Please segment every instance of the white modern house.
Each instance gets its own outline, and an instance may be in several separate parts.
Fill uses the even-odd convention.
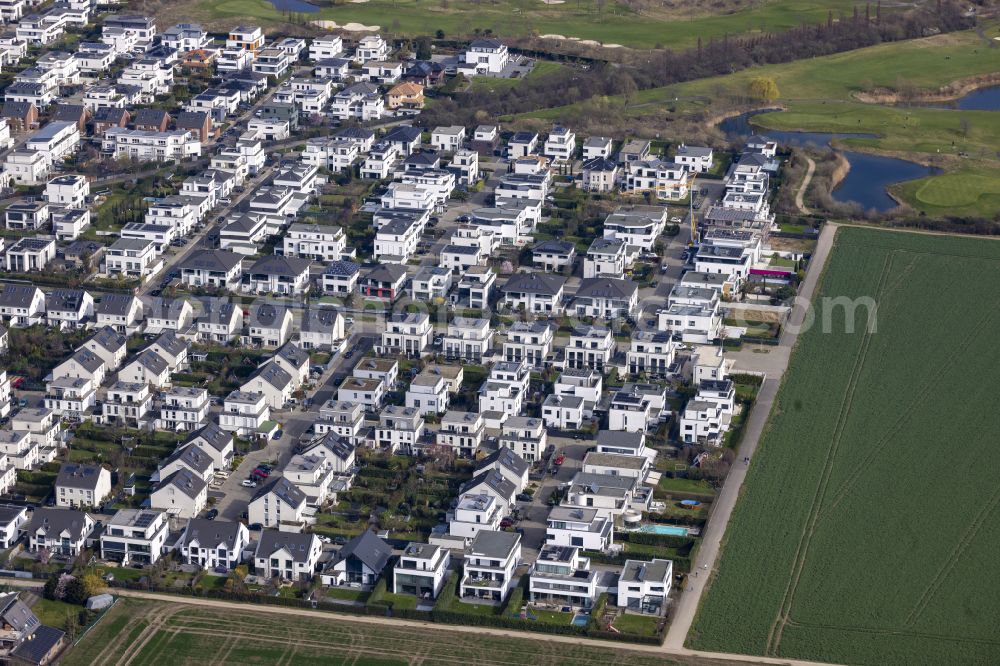
[[[513,573],[521,557],[520,535],[516,533],[485,530],[479,532],[465,549],[463,578],[460,583],[459,596],[502,602],[513,588],[515,584]]]

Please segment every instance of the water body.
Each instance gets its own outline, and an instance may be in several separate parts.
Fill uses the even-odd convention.
[[[932,175],[940,171],[910,161],[849,151],[841,151],[851,166],[849,172],[831,194],[835,200],[844,203],[857,203],[866,210],[887,211],[897,206],[896,202],[888,193],[887,188],[894,184]],[[782,145],[799,147],[807,145],[828,146],[833,139],[857,138],[876,138],[876,134],[862,133],[834,133],[779,131],[769,130],[759,130]],[[751,119],[753,115],[781,110],[775,109],[745,113],[725,120],[718,127],[728,136],[746,137],[756,132]]]
[[[975,110],[1000,111],[1000,86],[982,88],[971,92],[956,101],[958,110]]]
[[[276,10],[283,11],[301,13],[315,13],[321,9],[317,6],[301,0],[269,0]]]
[[[981,111],[1000,111],[1000,86],[993,86],[975,90],[955,100],[947,102],[917,103],[913,105],[933,108]]]

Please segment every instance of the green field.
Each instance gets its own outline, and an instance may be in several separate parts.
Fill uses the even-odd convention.
[[[211,664],[215,665],[282,664],[306,664],[372,666],[428,666],[462,664],[491,664],[517,666],[528,663],[539,666],[662,666],[676,664],[711,666],[723,662],[692,658],[665,659],[660,654],[635,652],[620,645],[596,647],[542,639],[497,637],[481,633],[464,633],[428,628],[399,627],[359,623],[344,615],[331,615],[329,619],[306,616],[280,615],[257,609],[207,608],[182,604],[180,600],[168,603],[131,599],[122,599],[77,646],[71,649],[61,663],[67,666],[93,666],[107,664]]]
[[[1000,544],[1000,488],[995,480],[1000,458],[995,386],[1000,382],[1000,350],[995,341],[1000,319],[1000,243],[991,240],[848,228],[840,230],[816,300],[817,322],[800,339],[729,527],[718,571],[688,638],[692,648],[854,664],[896,664],[999,663],[1000,577],[996,575],[995,555]],[[822,307],[825,298],[873,298],[878,305],[873,331],[868,310],[858,308],[854,331],[847,334],[845,308]],[[832,312],[825,327],[821,325],[823,311]]]
[[[595,0],[568,0],[562,3],[547,4],[539,0],[497,0],[493,2],[406,0],[370,0],[362,3],[346,2],[302,16],[307,20],[333,20],[342,25],[352,22],[379,27],[382,31],[412,36],[433,35],[440,29],[449,37],[469,36],[477,29],[490,30],[500,36],[558,35],[640,48],[662,47],[679,48],[694,46],[699,35],[705,40],[727,35],[780,32],[807,22],[825,21],[830,10],[836,15],[849,14],[857,3],[852,0],[769,0],[751,3],[751,7],[730,13],[710,14],[696,2],[688,3],[687,8],[669,11],[651,5],[641,13],[625,4]],[[263,23],[280,23],[286,18],[266,0],[211,0],[207,2],[179,2],[176,7],[164,9],[171,16],[190,16],[206,22],[246,20],[249,16]]]

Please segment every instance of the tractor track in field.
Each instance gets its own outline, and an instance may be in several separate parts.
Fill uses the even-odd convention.
[[[869,449],[859,466],[848,477],[834,495],[834,499],[822,513],[835,509],[847,496],[861,477],[864,471],[872,464],[874,460],[908,421],[908,411],[901,410],[889,431],[873,445]],[[964,353],[975,339],[987,327],[995,311],[988,310],[969,335],[964,338],[961,344],[957,345],[941,364],[915,398],[911,407],[918,407],[938,386],[935,381],[955,360]]]
[[[764,653],[773,656],[777,656],[784,627],[790,617],[792,602],[803,571],[812,537],[814,533],[841,440],[852,406],[858,383],[866,361],[871,344],[872,332],[870,327],[866,326],[860,349],[851,373],[838,416],[832,442],[825,459],[819,483],[814,494],[806,524],[803,528],[793,562],[793,568],[778,614],[770,629]],[[879,302],[888,281],[895,252],[889,252],[885,258],[875,292],[875,302]]]
[[[904,627],[909,627],[918,619],[955,567],[965,551],[974,540],[990,516],[1000,504],[1000,487],[998,487],[982,507],[949,554],[945,565],[938,570],[918,600],[917,604],[911,611],[904,622]]]

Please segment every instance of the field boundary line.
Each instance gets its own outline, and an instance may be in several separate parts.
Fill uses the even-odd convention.
[[[803,528],[794,557],[792,571],[776,618],[771,627],[764,653],[776,656],[781,640],[783,629],[789,618],[793,599],[805,565],[811,540],[826,491],[833,465],[853,402],[858,382],[866,361],[872,336],[871,328],[866,325],[858,355],[855,360],[838,416],[830,447],[827,451],[819,482],[814,493],[806,523]],[[889,277],[895,252],[891,251],[886,254],[875,292],[876,307],[881,297]]]
[[[890,430],[871,447],[859,466],[843,483],[835,495],[832,503],[822,511],[823,515],[836,508],[844,499],[857,482],[865,470],[882,450],[908,421],[908,413],[901,410],[899,415]],[[943,369],[951,365],[956,358],[964,353],[971,343],[982,331],[993,317],[994,311],[989,309],[964,340],[944,359],[937,372],[932,373],[931,378],[925,385],[910,406],[912,408],[919,406],[932,392],[937,385],[934,380],[942,373]]]
[[[958,562],[964,552],[975,539],[983,525],[1000,503],[1000,487],[998,487],[976,515],[950,553],[944,566],[939,569],[904,622],[904,627],[911,626],[917,620]]]
[[[950,642],[992,646],[1000,646],[1000,641],[970,637],[960,637],[916,631],[912,631],[901,629],[885,629],[869,627],[846,626],[830,625],[825,624],[790,620],[788,625],[792,627],[802,627],[824,629],[854,633],[862,633],[883,636],[896,635]]]

